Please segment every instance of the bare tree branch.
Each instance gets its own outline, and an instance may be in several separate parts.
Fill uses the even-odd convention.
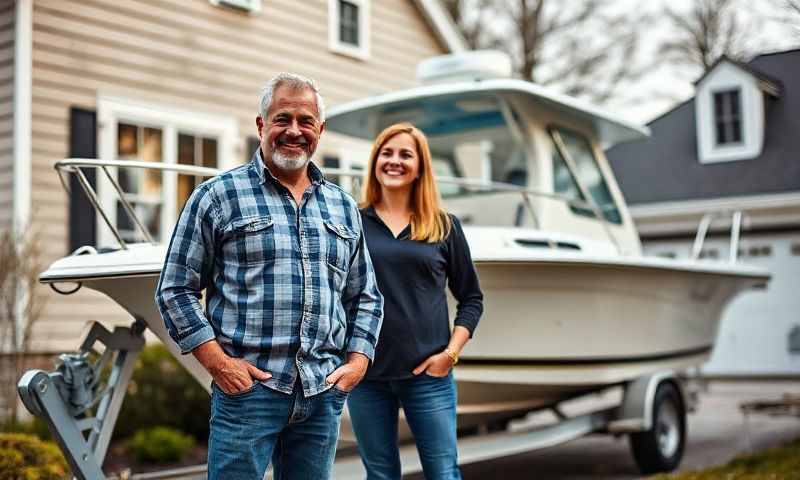
[[[480,20],[471,26],[482,32],[476,37],[471,29],[460,26],[465,22],[459,21],[467,5],[477,6],[474,0],[446,0],[448,8],[465,36],[477,39],[472,48],[496,48],[509,54],[517,76],[530,81],[553,86],[563,92],[577,94],[593,101],[606,101],[625,81],[638,75],[633,58],[638,49],[640,25],[632,12],[610,14],[611,2],[599,0],[576,0],[569,2],[546,0],[486,0],[478,6],[483,12],[473,12],[471,18]]]
[[[12,370],[17,378],[21,375],[25,364],[26,355],[30,350],[34,325],[41,315],[45,302],[44,296],[39,292],[41,287],[38,283],[38,276],[42,270],[40,246],[36,236],[29,231],[18,234],[10,231],[0,232],[0,357],[3,361],[2,368]],[[2,385],[2,394],[9,406],[9,418],[13,420],[17,417],[16,384]]]
[[[800,37],[800,0],[784,0],[784,5],[787,15],[780,17],[782,21],[791,25],[794,27],[796,36]]]
[[[743,62],[751,52],[751,48],[747,45],[744,26],[735,9],[736,5],[733,0],[695,0],[692,9],[687,13],[682,13],[666,7],[664,14],[671,23],[676,33],[675,37],[662,43],[660,50],[666,54],[670,63],[699,67],[704,71],[709,69],[722,55]]]

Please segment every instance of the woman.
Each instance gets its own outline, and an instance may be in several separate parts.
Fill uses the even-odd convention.
[[[365,182],[362,215],[366,240],[384,300],[384,317],[374,361],[365,378],[350,394],[348,405],[361,456],[369,479],[399,479],[401,475],[398,447],[398,410],[401,405],[415,439],[426,479],[458,479],[456,432],[456,389],[451,370],[464,346],[472,335],[482,312],[482,295],[467,243],[458,220],[442,211],[427,140],[421,131],[409,124],[396,124],[385,129],[376,140],[371,153]],[[445,286],[450,288],[458,303],[453,332],[449,326]]]

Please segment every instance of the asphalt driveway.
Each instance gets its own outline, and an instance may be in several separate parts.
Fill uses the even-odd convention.
[[[736,455],[748,451],[748,444],[753,451],[781,444],[800,436],[800,417],[772,417],[765,415],[750,415],[746,429],[739,405],[744,401],[778,399],[785,393],[800,394],[800,380],[794,381],[714,381],[709,383],[707,391],[702,393],[697,411],[688,417],[688,443],[680,470],[692,470],[727,462]],[[628,480],[641,478],[629,452],[627,438],[599,435],[588,437],[547,449],[461,467],[465,480],[491,479],[616,480]],[[422,475],[410,475],[407,479],[423,479]]]

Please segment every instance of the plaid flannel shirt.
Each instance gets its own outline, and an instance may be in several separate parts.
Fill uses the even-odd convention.
[[[216,339],[227,354],[246,360],[273,375],[263,384],[277,391],[291,393],[299,375],[305,395],[313,395],[328,389],[324,378],[345,361],[347,352],[361,352],[372,360],[381,324],[383,303],[364,238],[360,215],[354,200],[337,186],[325,180],[317,167],[310,162],[308,170],[312,185],[306,190],[298,207],[288,190],[266,169],[258,150],[250,162],[206,181],[196,188],[184,207],[172,237],[156,293],[156,302],[171,336],[185,354],[210,339]],[[205,289],[206,310],[200,304],[201,292]]]

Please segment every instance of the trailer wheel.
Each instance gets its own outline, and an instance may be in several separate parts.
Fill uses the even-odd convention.
[[[657,389],[653,404],[652,415],[652,430],[630,434],[629,440],[633,456],[642,474],[648,474],[672,471],[679,465],[684,451],[686,432],[686,412],[680,393],[673,383],[667,382],[662,382]]]

